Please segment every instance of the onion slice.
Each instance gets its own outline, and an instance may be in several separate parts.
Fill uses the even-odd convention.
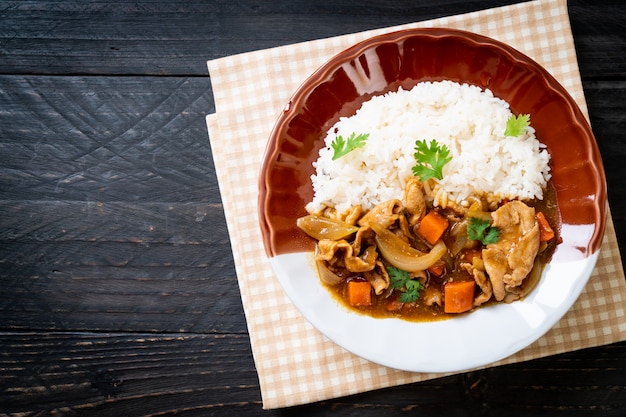
[[[447,253],[447,248],[444,242],[440,239],[433,247],[429,253],[424,253],[412,247],[399,236],[377,224],[370,225],[376,234],[375,239],[380,253],[386,261],[395,267],[408,272],[414,272],[426,270],[434,264]]]
[[[307,234],[317,240],[327,239],[332,240],[338,240],[346,238],[357,231],[359,227],[341,221],[314,215],[308,215],[297,219],[297,226]]]
[[[318,275],[321,281],[326,284],[332,286],[337,285],[342,282],[343,278],[340,277],[333,272],[327,267],[323,261],[316,261],[316,265],[318,270]]]

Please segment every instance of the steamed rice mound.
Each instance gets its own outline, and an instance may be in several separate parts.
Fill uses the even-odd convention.
[[[314,213],[330,207],[341,213],[353,206],[360,205],[367,210],[379,203],[390,199],[401,198],[406,178],[413,176],[415,141],[422,140],[429,142],[433,139],[449,148],[452,159],[443,169],[443,179],[435,183],[431,192],[436,195],[435,204],[466,206],[469,197],[484,198],[491,202],[498,202],[504,199],[541,199],[550,176],[549,155],[544,145],[538,141],[532,128],[528,128],[526,134],[516,137],[505,137],[506,122],[512,114],[507,102],[494,96],[490,90],[450,81],[420,83],[410,90],[400,90],[371,98],[353,116],[341,118],[328,132],[318,158],[313,164],[317,172],[311,178],[315,197],[306,207],[308,211]],[[366,145],[333,161],[331,144],[338,135],[348,138],[353,132],[370,134]]]

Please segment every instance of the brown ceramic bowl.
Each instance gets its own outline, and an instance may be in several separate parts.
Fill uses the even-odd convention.
[[[392,366],[407,369],[385,359],[391,352],[361,352],[343,341],[343,336],[334,335],[333,325],[324,325],[323,321],[333,317],[317,317],[308,311],[316,306],[304,306],[297,293],[298,283],[288,282],[291,266],[284,268],[280,265],[282,256],[313,251],[314,241],[297,229],[296,219],[307,214],[304,207],[313,197],[310,176],[315,172],[311,162],[316,160],[326,132],[340,117],[353,115],[363,102],[370,98],[402,87],[408,89],[423,81],[451,80],[490,89],[494,95],[508,102],[514,114],[527,113],[531,115],[537,138],[546,145],[551,155],[552,182],[555,187],[561,218],[560,233],[563,240],[553,256],[552,264],[583,262],[585,273],[575,282],[568,297],[544,315],[549,316],[513,349],[510,345],[488,359],[497,359],[520,349],[540,336],[562,316],[576,299],[590,275],[602,242],[607,208],[606,183],[601,157],[590,126],[574,100],[555,78],[533,60],[506,44],[474,33],[447,29],[415,29],[381,35],[355,45],[332,58],[308,78],[292,96],[276,123],[269,140],[259,182],[259,215],[266,251],[287,293],[308,319],[325,334],[348,349],[371,360]],[[409,366],[408,370],[424,370],[428,365]],[[464,362],[471,365],[483,365],[484,359]],[[445,365],[434,370],[451,370]]]

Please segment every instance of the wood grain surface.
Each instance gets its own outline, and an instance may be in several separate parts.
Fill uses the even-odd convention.
[[[626,416],[626,342],[281,410],[262,411],[259,383],[255,369],[204,118],[215,109],[206,60],[286,44],[489,8],[516,2],[499,0],[277,1],[180,1],[160,2],[3,1],[0,5],[0,416],[389,416],[412,415],[435,416]],[[626,4],[613,1],[570,0],[569,11],[590,118],[605,163],[613,218],[622,252],[626,249],[626,48]]]

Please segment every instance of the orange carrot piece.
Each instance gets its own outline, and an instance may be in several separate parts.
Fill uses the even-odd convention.
[[[429,272],[434,275],[438,277],[442,275],[445,271],[445,263],[443,262],[438,261],[430,267],[428,269]]]
[[[482,259],[483,255],[483,251],[480,249],[467,249],[463,255],[463,259],[469,263],[473,263],[474,262],[474,258]]]
[[[347,289],[348,294],[348,298],[350,305],[355,306],[370,306],[372,302],[371,291],[371,286],[369,282],[365,281],[349,281]]]
[[[449,221],[444,217],[432,209],[427,215],[423,217],[417,228],[417,233],[425,239],[429,243],[434,245],[438,241],[449,226]]]
[[[385,307],[387,311],[391,312],[395,312],[399,310],[403,307],[404,303],[400,302],[398,296],[392,296],[392,297],[388,299]]]
[[[555,237],[555,233],[546,218],[543,212],[536,212],[536,218],[539,226],[540,234],[540,242],[547,242],[551,240]]]
[[[453,282],[448,282],[444,287],[444,313],[462,313],[471,310],[473,306],[475,287],[475,281],[455,281]]]

